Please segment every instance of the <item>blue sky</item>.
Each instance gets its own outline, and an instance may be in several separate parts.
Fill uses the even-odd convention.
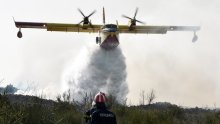
[[[24,89],[29,86],[37,87],[50,96],[54,95],[61,91],[63,73],[71,64],[84,46],[95,44],[95,34],[62,33],[58,32],[48,32],[44,30],[30,29],[26,29],[22,30],[24,36],[21,40],[16,37],[17,30],[14,25],[12,18],[13,15],[17,21],[23,21],[49,22],[70,23],[77,23],[83,19],[76,8],[81,8],[86,15],[95,9],[98,12],[91,17],[92,23],[97,24],[102,23],[102,7],[104,6],[106,10],[106,19],[107,23],[115,23],[117,19],[120,24],[128,24],[127,20],[121,17],[122,14],[133,16],[136,7],[139,7],[139,12],[137,18],[143,21],[148,25],[200,25],[202,30],[198,32],[199,40],[195,44],[191,42],[193,33],[189,32],[169,32],[164,35],[120,35],[120,46],[126,58],[127,70],[128,75],[127,80],[129,87],[128,102],[135,104],[139,103],[139,99],[140,90],[146,90],[155,89],[157,97],[156,101],[166,101],[185,106],[208,106],[212,107],[215,104],[220,107],[220,84],[219,80],[220,72],[220,60],[219,51],[220,41],[219,33],[220,23],[219,7],[220,3],[216,0],[202,0],[204,1],[196,0],[146,0],[148,1],[140,0],[123,0],[119,1],[115,0],[108,1],[104,0],[67,0],[63,1],[55,0],[21,0],[17,1],[9,0],[0,0],[1,21],[0,60],[0,79],[4,79],[0,87],[10,83],[22,89]]]

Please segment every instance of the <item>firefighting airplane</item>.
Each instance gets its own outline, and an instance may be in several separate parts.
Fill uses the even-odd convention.
[[[137,7],[133,18],[127,17],[129,16],[121,15],[125,18],[129,19],[129,24],[127,25],[119,25],[117,21],[116,20],[116,24],[105,24],[105,11],[103,7],[103,25],[92,24],[91,20],[89,20],[89,17],[93,15],[96,11],[94,11],[86,17],[83,12],[79,9],[77,10],[82,14],[83,18],[84,19],[77,24],[73,24],[55,23],[49,23],[29,22],[21,22],[15,21],[15,24],[18,29],[19,27],[19,30],[17,34],[18,38],[21,38],[22,36],[21,28],[29,28],[46,29],[47,31],[51,31],[72,32],[81,32],[98,33],[98,35],[96,38],[96,43],[106,50],[116,48],[119,44],[119,33],[125,33],[132,34],[130,33],[138,34],[136,33],[143,34],[164,34],[168,31],[190,31],[194,32],[194,36],[192,40],[194,43],[198,38],[197,34],[196,36],[196,31],[200,30],[200,26],[152,26],[148,25],[144,26],[140,26],[136,25],[136,22],[143,24],[145,23],[136,19],[136,16],[138,12],[138,8]]]

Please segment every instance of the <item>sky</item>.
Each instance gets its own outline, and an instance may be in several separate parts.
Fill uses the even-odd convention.
[[[62,92],[63,80],[62,78],[65,71],[74,62],[81,50],[86,46],[95,45],[95,38],[98,34],[85,34],[71,33],[49,32],[45,30],[31,29],[22,29],[23,39],[18,39],[16,35],[18,30],[15,26],[12,17],[19,21],[47,22],[68,23],[79,23],[83,18],[77,10],[79,7],[87,15],[94,10],[98,11],[90,18],[94,24],[102,24],[102,8],[104,5],[106,12],[106,23],[111,23],[115,24],[117,19],[120,24],[127,24],[128,20],[120,16],[123,14],[133,17],[136,6],[140,9],[136,18],[143,21],[148,25],[190,25],[201,26],[201,30],[197,32],[199,38],[196,43],[192,43],[193,32],[169,32],[163,35],[154,34],[150,35],[142,34],[136,34],[130,35],[124,34],[120,34],[120,46],[126,59],[127,71],[127,80],[129,91],[127,97],[128,104],[139,104],[141,91],[149,92],[151,89],[155,89],[156,97],[155,102],[170,102],[177,105],[193,107],[197,106],[202,107],[220,107],[220,57],[218,53],[220,53],[220,38],[219,33],[220,23],[220,17],[219,10],[220,2],[216,0],[156,0],[96,0],[65,0],[61,1],[57,0],[21,0],[17,1],[11,0],[0,0],[0,14],[1,18],[0,23],[1,30],[0,47],[0,80],[3,79],[0,86],[4,86],[8,84],[12,84],[17,87],[24,90],[31,89],[35,91],[42,90],[38,94],[43,93],[50,97]]]

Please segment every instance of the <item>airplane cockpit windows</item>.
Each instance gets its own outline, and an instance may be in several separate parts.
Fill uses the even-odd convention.
[[[119,29],[117,29],[117,25],[111,24],[107,24],[103,26],[102,29],[103,32],[115,32]]]
[[[109,28],[113,29],[117,29],[117,25],[111,24],[106,24],[108,25],[104,25],[102,28],[102,29]]]

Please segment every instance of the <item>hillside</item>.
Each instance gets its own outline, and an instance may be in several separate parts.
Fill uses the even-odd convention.
[[[64,101],[58,98],[58,101],[46,100],[35,96],[31,96],[15,95],[10,94],[6,95],[0,95],[0,124],[35,124],[79,124],[83,124],[83,114],[85,110],[89,108],[90,104],[88,103]],[[220,112],[216,110],[205,109],[201,108],[184,108],[165,102],[160,102],[149,105],[135,106],[131,106],[121,105],[116,103],[112,104],[111,110],[116,114],[117,118],[118,124],[161,124],[159,123],[168,124],[220,124]]]

